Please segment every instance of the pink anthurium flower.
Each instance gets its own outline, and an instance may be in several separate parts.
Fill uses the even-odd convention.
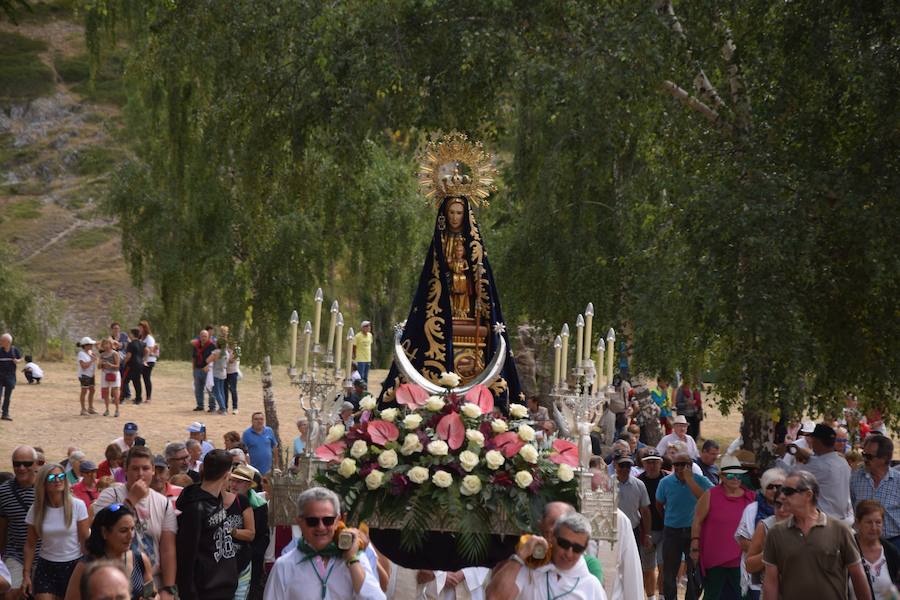
[[[521,439],[516,432],[504,432],[494,437],[493,441],[496,447],[506,458],[510,458],[516,455],[525,443]]]
[[[367,431],[373,444],[374,443],[383,446],[388,442],[396,441],[399,437],[399,431],[396,425],[390,422],[382,420],[369,421],[367,427]]]
[[[455,450],[461,446],[465,436],[465,427],[459,413],[451,412],[440,419],[436,428],[436,432],[439,437],[447,442],[450,449]]]
[[[395,398],[398,404],[405,406],[411,409],[415,409],[423,407],[429,398],[429,394],[422,388],[413,384],[406,383],[399,386],[395,393]]]
[[[557,464],[565,464],[574,467],[578,467],[578,449],[575,443],[562,439],[558,439],[553,442],[552,447],[554,451],[549,455],[549,460]]]
[[[493,396],[489,389],[482,384],[478,384],[466,393],[465,398],[467,401],[478,405],[481,409],[482,414],[489,415],[492,413],[494,406],[494,401]]]
[[[315,453],[317,457],[327,462],[338,462],[344,458],[344,453],[346,449],[346,444],[343,440],[335,442],[321,445],[316,449]]]

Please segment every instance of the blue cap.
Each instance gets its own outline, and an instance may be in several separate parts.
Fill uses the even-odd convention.
[[[131,422],[127,422],[124,426],[124,433],[128,434],[133,433],[137,433],[138,431],[138,427],[136,423]]]

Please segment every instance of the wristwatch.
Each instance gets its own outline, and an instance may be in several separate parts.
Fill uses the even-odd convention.
[[[166,592],[177,598],[178,596],[178,590],[176,585],[171,585],[169,586],[163,586],[160,590],[160,592]]]

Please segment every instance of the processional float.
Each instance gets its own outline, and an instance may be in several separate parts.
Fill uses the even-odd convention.
[[[591,334],[580,327],[575,360],[570,371],[560,346],[556,351],[551,399],[570,416],[572,439],[541,437],[526,410],[497,291],[474,208],[486,205],[495,187],[493,158],[463,134],[454,132],[427,143],[420,153],[419,184],[425,198],[439,210],[408,319],[394,328],[394,360],[379,397],[363,397],[354,423],[345,425],[336,416],[349,386],[352,328],[347,337],[347,364],[342,370],[338,323],[343,322],[336,303],[332,307],[332,324],[327,348],[318,343],[323,294],[317,289],[314,323],[305,323],[303,367],[299,374],[295,366],[297,315],[292,315],[292,383],[299,389],[300,403],[308,422],[308,444],[292,474],[274,478],[272,511],[276,524],[292,523],[297,493],[308,487],[321,484],[339,493],[352,523],[366,521],[374,544],[396,563],[411,568],[454,570],[473,565],[489,566],[509,556],[521,532],[535,530],[544,503],[553,500],[571,501],[593,524],[593,539],[613,543],[616,538],[616,487],[608,477],[589,473],[591,416],[614,390],[610,389],[591,357]]]

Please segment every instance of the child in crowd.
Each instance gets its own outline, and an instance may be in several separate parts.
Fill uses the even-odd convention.
[[[40,384],[44,374],[42,369],[33,361],[33,357],[30,355],[26,355],[25,358],[26,363],[23,371],[28,384]]]
[[[95,390],[95,370],[97,363],[97,357],[93,349],[96,342],[89,337],[83,337],[77,346],[80,348],[77,358],[77,373],[81,390],[80,389],[81,416],[98,414],[93,405]],[[85,401],[87,399],[87,408]]]
[[[115,417],[119,417],[119,395],[121,384],[120,361],[119,353],[114,348],[112,339],[107,337],[100,340],[100,355],[99,359],[101,372],[100,386],[101,392],[101,398],[103,399],[105,406],[104,416],[109,416],[110,395],[112,398],[115,409]]]

